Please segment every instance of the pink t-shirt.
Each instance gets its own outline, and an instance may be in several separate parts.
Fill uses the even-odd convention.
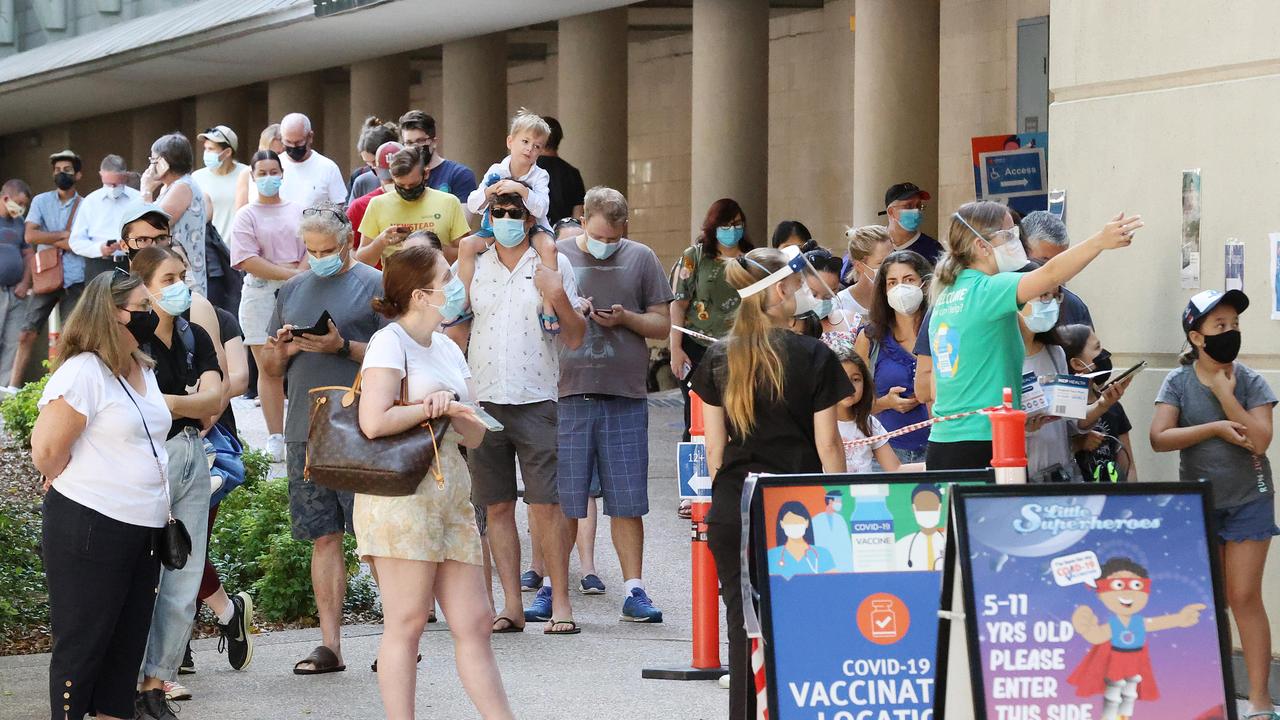
[[[300,262],[305,256],[305,247],[298,233],[302,209],[299,205],[288,202],[271,205],[254,202],[244,206],[236,213],[230,233],[230,251],[232,264],[237,265],[249,258],[256,256],[275,264],[290,265]]]

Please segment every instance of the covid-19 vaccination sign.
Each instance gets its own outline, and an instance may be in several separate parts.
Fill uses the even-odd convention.
[[[762,626],[765,642],[770,715],[774,720],[931,720],[933,714],[936,642],[950,500],[955,484],[992,482],[990,471],[854,475],[760,476],[753,503],[751,529],[755,543],[758,575],[768,579],[760,585]]]
[[[1175,720],[1212,720],[1236,718],[1227,659],[1227,634],[1216,553],[1207,522],[1208,493],[1202,485],[1144,483],[1114,486],[1083,485],[964,487],[956,491],[956,535],[964,593],[970,671],[976,717],[992,720],[1108,720],[1116,718]]]

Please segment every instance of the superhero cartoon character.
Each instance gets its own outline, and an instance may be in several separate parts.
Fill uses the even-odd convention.
[[[1141,613],[1149,604],[1152,582],[1146,568],[1128,558],[1116,557],[1104,563],[1096,587],[1099,600],[1113,614],[1107,622],[1100,622],[1093,609],[1087,605],[1078,606],[1072,616],[1072,624],[1077,634],[1093,645],[1068,679],[1082,697],[1100,694],[1104,697],[1101,720],[1130,720],[1137,700],[1156,700],[1159,696],[1146,642],[1147,633],[1169,629],[1193,627],[1207,606],[1200,603],[1187,604],[1179,612],[1148,618]]]

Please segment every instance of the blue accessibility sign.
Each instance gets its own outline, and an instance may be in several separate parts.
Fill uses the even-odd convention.
[[[982,153],[979,157],[981,172],[982,196],[987,199],[1006,197],[1016,197],[1045,194],[1047,190],[1044,156],[1043,148],[1024,148],[1022,149]]]

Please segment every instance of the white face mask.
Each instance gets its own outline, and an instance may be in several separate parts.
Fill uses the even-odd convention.
[[[831,509],[836,513],[840,513],[842,510],[842,501],[837,500],[831,503]]]
[[[923,292],[921,287],[910,283],[900,283],[887,291],[887,301],[890,307],[899,313],[906,315],[910,315],[916,312],[923,300]]]
[[[1026,265],[1028,261],[1022,243],[1015,238],[1004,243],[993,247],[998,270],[1002,272],[1016,272]]]
[[[818,304],[809,287],[802,283],[794,294],[795,302],[795,309],[792,316],[798,317],[809,312],[816,312]]]
[[[930,529],[938,527],[941,519],[941,510],[933,510],[931,511],[915,511],[914,515],[918,525],[923,529]]]
[[[807,526],[800,524],[784,524],[782,527],[785,534],[789,539],[800,539],[804,537]]]

